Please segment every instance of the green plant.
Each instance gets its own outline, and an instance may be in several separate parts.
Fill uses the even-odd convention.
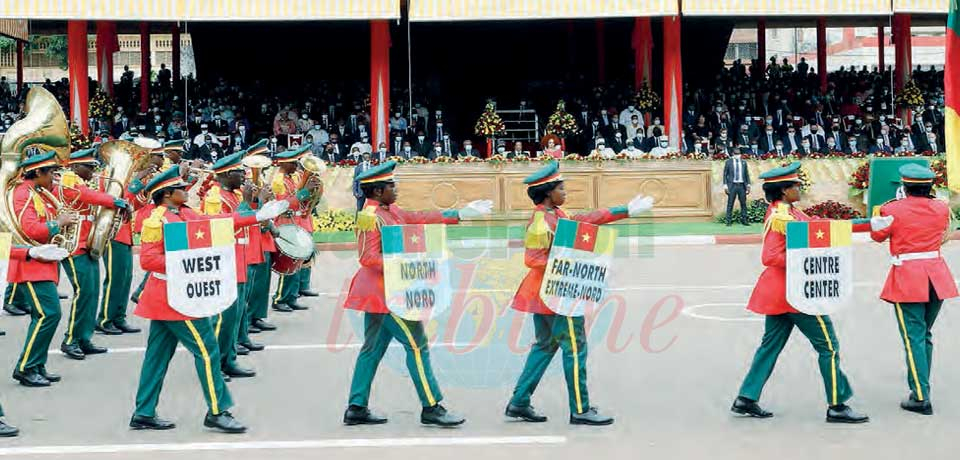
[[[756,199],[748,202],[747,213],[747,221],[750,223],[763,223],[768,205],[766,201],[761,199]],[[739,207],[735,207],[731,215],[731,221],[738,222],[740,221],[741,211]],[[726,223],[726,213],[721,213],[715,217],[715,222],[720,223]]]

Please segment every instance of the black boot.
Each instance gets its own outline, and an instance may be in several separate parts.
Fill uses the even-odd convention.
[[[236,352],[238,356],[246,356],[250,354],[250,350],[244,347],[238,345],[236,349]]]
[[[115,325],[117,329],[126,334],[137,333],[141,332],[140,328],[133,327],[129,325],[126,321],[121,321],[119,322],[115,322],[114,326]]]
[[[9,425],[2,421],[0,421],[0,437],[14,437],[19,435],[19,429],[10,425]]]
[[[106,335],[119,335],[123,334],[123,331],[116,327],[112,323],[108,323],[102,324],[98,324],[95,329],[96,331]]]
[[[766,418],[773,417],[773,413],[767,411],[761,408],[757,402],[753,400],[744,397],[738,396],[732,406],[731,411],[740,415],[745,415],[758,418]]]
[[[5,304],[2,309],[12,316],[22,316],[30,313],[26,311],[13,304]]]
[[[35,369],[28,369],[24,372],[20,372],[19,370],[15,370],[12,377],[22,385],[28,387],[45,387],[50,386],[51,382],[44,377]]]
[[[932,403],[928,400],[918,401],[912,392],[908,397],[901,402],[900,407],[904,410],[924,415],[933,415]]]
[[[210,428],[214,428],[226,433],[237,434],[246,432],[246,427],[236,420],[230,413],[225,411],[215,415],[209,412],[206,415],[204,421],[204,426]]]
[[[251,340],[247,340],[249,341],[240,342],[239,345],[251,351],[261,351],[265,349],[265,346],[262,344],[256,343]]]
[[[841,405],[829,406],[826,416],[826,421],[829,423],[842,423],[855,424],[868,422],[869,418],[867,415],[858,413],[851,408],[851,407],[844,404],[839,404]]]
[[[449,412],[442,406],[437,404],[431,407],[423,408],[421,415],[421,423],[425,425],[434,425],[442,427],[452,427],[460,425],[466,422],[464,418]]]
[[[519,419],[528,422],[539,423],[546,422],[548,418],[540,414],[531,406],[521,407],[515,406],[512,404],[508,404],[505,413],[506,416],[514,419]]]
[[[169,430],[176,427],[175,423],[155,417],[157,416],[152,417],[133,415],[129,423],[130,428],[136,430]]]
[[[274,331],[278,327],[268,322],[263,319],[255,319],[252,324],[263,331]]]
[[[91,342],[79,343],[80,348],[85,355],[91,355],[107,353],[108,349],[104,347],[100,347],[95,345]]]
[[[570,424],[579,425],[601,426],[614,424],[614,418],[612,417],[600,415],[596,407],[590,407],[586,412],[579,414],[570,414]]]
[[[368,408],[352,405],[350,405],[344,413],[343,423],[348,426],[361,425],[374,425],[387,423],[387,418],[373,414]]]
[[[52,383],[60,382],[62,379],[60,375],[48,372],[44,365],[40,365],[38,368],[38,373]]]
[[[254,370],[250,369],[242,368],[236,365],[229,366],[224,366],[222,369],[224,373],[232,378],[246,378],[253,377],[257,374]]]
[[[288,305],[290,309],[297,311],[307,310],[309,307],[303,305],[296,302],[297,301],[293,301],[286,304]]]
[[[248,334],[257,334],[262,332],[262,329],[251,323],[252,324],[248,325],[247,330]]]
[[[85,355],[81,348],[79,344],[75,343],[69,345],[65,343],[61,345],[61,352],[68,358],[76,360],[85,360]]]
[[[293,312],[293,309],[291,307],[284,303],[276,303],[272,305],[274,310],[279,312],[288,313]]]
[[[318,297],[320,294],[317,292],[312,290],[306,289],[308,290],[303,290],[299,291],[299,295],[302,297]]]

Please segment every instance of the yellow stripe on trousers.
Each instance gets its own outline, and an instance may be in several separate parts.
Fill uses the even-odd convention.
[[[218,340],[219,338],[220,332],[223,320],[223,315],[221,312],[218,316],[217,322],[215,328],[215,336]]]
[[[391,316],[397,323],[404,332],[413,351],[421,384],[430,406],[436,405],[436,402],[425,374],[425,371],[421,355],[419,346],[415,341],[410,330],[402,320],[392,313]]]
[[[79,297],[80,297],[81,288],[78,279],[73,257],[72,256],[67,258],[69,262],[73,274],[72,278],[75,291],[71,311],[70,320],[68,326],[68,332],[67,343],[68,345],[73,343],[73,332],[76,321],[76,311]]]
[[[27,287],[31,295],[31,297],[34,303],[34,307],[40,316],[27,344],[20,366],[20,372],[25,372],[25,365],[28,360],[31,353],[34,342],[45,318],[45,313],[39,302],[31,282],[27,282]]]
[[[15,299],[16,293],[18,286],[19,283],[13,283],[11,294],[9,299],[6,299],[8,304],[13,304],[13,299]]]
[[[832,392],[832,405],[837,405],[838,403],[837,387],[836,364],[836,353],[824,321],[821,316],[817,315],[816,317],[820,325],[826,341],[828,348],[831,353],[831,370]]]
[[[213,377],[211,360],[201,337],[189,319],[185,323],[192,334],[198,346],[205,364],[206,382],[210,396],[211,408],[212,415],[218,415],[220,412],[218,408],[218,404]]]
[[[922,402],[924,399],[923,393],[920,384],[913,354],[901,307],[899,303],[895,303],[898,318],[902,332],[908,359],[910,366],[910,372],[915,384],[917,400]]]
[[[583,413],[582,403],[580,391],[579,372],[579,367],[578,348],[574,331],[574,326],[572,317],[566,317],[568,324],[568,333],[570,337],[572,354],[573,356],[573,374],[574,390],[577,409],[577,413],[579,414]]]
[[[103,297],[102,307],[103,317],[100,323],[101,328],[105,326],[109,318],[108,310],[109,306],[109,302],[113,280],[112,271],[112,264],[113,258],[112,243],[108,242],[107,247],[107,270],[106,279],[108,280]]]
[[[279,277],[277,290],[272,304],[276,304],[278,301],[282,296],[282,290],[283,288],[285,275],[280,275]]]

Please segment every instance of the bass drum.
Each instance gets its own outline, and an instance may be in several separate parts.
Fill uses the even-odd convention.
[[[271,270],[280,275],[291,275],[297,273],[302,267],[305,262],[311,258],[314,252],[314,242],[310,233],[297,225],[287,224],[279,227],[275,240],[278,251],[271,261]]]

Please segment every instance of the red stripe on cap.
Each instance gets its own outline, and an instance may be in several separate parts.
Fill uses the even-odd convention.
[[[540,180],[528,184],[528,188],[537,186],[541,185],[555,181],[562,180],[560,173],[557,173],[546,177]]]

